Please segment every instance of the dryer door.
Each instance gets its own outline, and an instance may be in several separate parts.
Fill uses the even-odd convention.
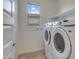
[[[48,45],[50,45],[51,39],[51,32],[49,30],[49,41]]]
[[[46,45],[49,45],[51,40],[51,32],[49,30],[45,30],[45,41]]]
[[[56,28],[52,33],[52,39],[51,37],[52,43],[52,50],[53,58],[56,59],[66,59],[70,57],[71,53],[71,42],[68,35],[65,30],[64,30],[61,28]]]
[[[48,30],[45,30],[45,44],[47,45],[49,41],[48,38],[49,34]]]

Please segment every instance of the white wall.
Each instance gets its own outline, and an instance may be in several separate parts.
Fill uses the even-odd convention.
[[[54,9],[55,5],[54,6],[55,2],[54,0],[18,0],[18,32],[17,47],[17,54],[19,54],[31,52],[44,49],[44,45],[42,35],[41,36],[42,32],[40,28],[43,23],[50,21],[51,20],[45,19],[51,17],[54,15],[55,15],[55,7]],[[41,7],[41,13],[40,17],[41,15],[40,22],[40,26],[28,26],[28,17],[26,16],[28,16],[26,11],[26,7],[27,3],[29,3],[30,2],[35,4],[39,4]]]
[[[75,0],[56,0],[57,2],[57,14],[63,13],[64,12],[73,8],[75,8]]]
[[[55,16],[53,15],[59,14],[63,12],[68,10],[69,9],[73,8],[75,3],[74,4],[74,0],[18,0],[18,32],[17,47],[17,54],[19,54],[31,52],[39,50],[44,49],[44,45],[42,35],[41,36],[42,33],[40,28],[42,25],[43,24],[52,20],[48,19],[45,18],[49,18]],[[39,4],[41,7],[41,13],[40,17],[41,15],[40,22],[40,26],[28,26],[28,16],[26,11],[26,7],[27,3],[29,3],[30,2],[35,4]]]

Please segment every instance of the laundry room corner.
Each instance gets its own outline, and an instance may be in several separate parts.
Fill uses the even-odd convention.
[[[16,49],[17,51],[16,50],[17,54],[18,55],[31,52],[42,50],[44,50],[44,46],[42,37],[41,33],[42,35],[42,26],[43,24],[51,21],[52,20],[48,18],[52,17],[52,15],[55,15],[55,9],[52,9],[55,8],[55,1],[54,0],[47,1],[43,0],[45,1],[41,0],[42,1],[37,0],[33,0],[35,1],[31,0],[18,0],[18,32],[17,47]],[[28,17],[27,13],[28,15],[26,7],[28,3],[30,3],[39,4],[41,8],[40,21],[40,22],[39,26],[29,26],[28,23]],[[53,7],[52,5],[51,1],[52,2],[53,1]],[[51,8],[52,6],[53,8]]]
[[[3,0],[3,59],[75,59],[75,0]]]

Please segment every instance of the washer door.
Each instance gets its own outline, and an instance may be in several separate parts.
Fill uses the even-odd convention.
[[[45,42],[48,46],[50,44],[51,38],[51,32],[47,30],[45,30]]]
[[[71,51],[71,43],[68,35],[65,30],[64,30],[61,28],[56,28],[54,32],[53,30],[52,37],[52,52],[54,59],[66,59],[70,57]]]

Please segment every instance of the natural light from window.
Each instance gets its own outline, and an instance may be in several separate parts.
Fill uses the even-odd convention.
[[[27,7],[28,14],[40,14],[40,5],[30,4],[28,4]]]

